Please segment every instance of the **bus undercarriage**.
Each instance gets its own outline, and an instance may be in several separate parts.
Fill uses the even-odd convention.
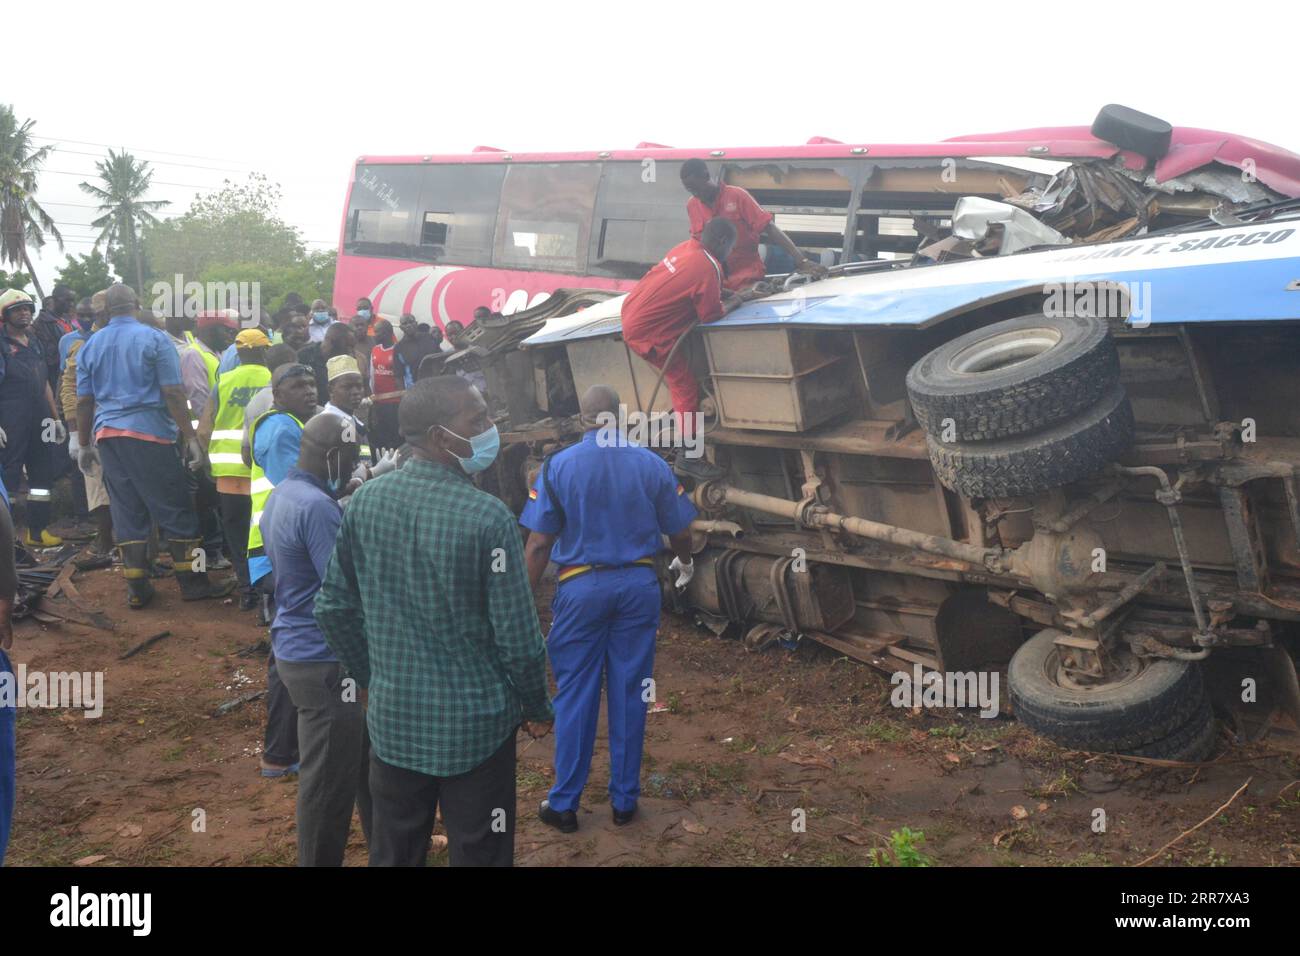
[[[692,362],[710,395],[704,448],[721,477],[694,483],[696,574],[684,593],[675,593],[662,567],[665,601],[719,633],[732,629],[750,649],[808,638],[892,673],[920,668],[946,673],[1008,668],[1011,708],[1034,729],[1077,749],[1126,752],[1156,758],[1200,759],[1216,735],[1210,698],[1242,737],[1259,735],[1279,712],[1300,723],[1300,692],[1286,647],[1300,621],[1300,327],[1290,324],[1199,324],[1130,329],[1119,319],[1047,320],[1037,303],[1012,298],[924,329],[708,328],[694,336]],[[547,319],[595,303],[609,293],[565,292],[502,327],[482,363],[489,387],[509,413],[493,490],[520,509],[541,457],[577,439],[576,396],[593,383],[611,383],[634,409],[655,391],[656,374],[611,336],[519,351],[514,344]],[[941,381],[930,398],[907,374],[946,350],[963,362],[1016,372],[1016,385],[946,405]],[[946,446],[937,437],[944,425],[961,432]],[[668,410],[661,389],[651,410]]]

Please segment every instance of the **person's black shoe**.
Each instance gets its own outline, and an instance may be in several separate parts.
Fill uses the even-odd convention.
[[[261,601],[261,596],[256,590],[249,588],[241,591],[239,598],[239,609],[242,613],[259,608]]]
[[[612,808],[612,813],[613,821],[616,826],[625,826],[631,822],[635,817],[637,813],[637,806],[634,805],[631,809],[625,811],[621,811],[616,808]]]
[[[578,825],[575,811],[555,811],[549,805],[549,801],[543,800],[540,805],[538,815],[539,819],[544,823],[564,833],[573,833],[578,829]]]
[[[724,470],[702,457],[692,458],[679,454],[673,464],[672,469],[675,475],[697,481],[707,481],[720,479],[726,475]]]

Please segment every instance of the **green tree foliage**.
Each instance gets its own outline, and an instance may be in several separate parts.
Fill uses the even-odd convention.
[[[8,272],[0,269],[0,290],[11,289],[21,290],[25,291],[30,283],[32,278],[29,275],[20,271]]]
[[[12,106],[0,104],[0,263],[24,265],[29,275],[34,273],[27,251],[28,247],[42,248],[47,232],[63,248],[62,238],[53,220],[35,200],[39,171],[53,147],[49,145],[36,148],[31,138],[34,120],[18,122]]]
[[[243,183],[225,182],[221,188],[205,196],[199,196],[182,216],[166,221],[147,231],[144,246],[152,278],[171,282],[180,274],[186,282],[198,279],[210,270],[219,269],[224,273],[237,264],[256,264],[263,268],[291,268],[306,261],[306,251],[297,231],[277,217],[281,189],[263,175],[254,173]],[[258,281],[258,276],[245,273],[238,277],[240,281]]]
[[[78,299],[91,296],[111,285],[115,279],[104,256],[97,248],[87,255],[70,254],[66,263],[55,276],[56,284],[65,284],[74,290]]]
[[[308,304],[317,297],[329,301],[332,295],[336,263],[336,253],[330,250],[309,253],[297,261],[287,265],[267,262],[240,262],[209,267],[200,276],[200,282],[260,282],[261,306],[274,314],[282,305],[288,292],[297,292]]]
[[[149,200],[144,198],[151,187],[153,173],[147,161],[139,160],[125,151],[116,154],[110,147],[107,160],[95,163],[102,185],[96,185],[82,181],[80,189],[98,201],[100,216],[91,222],[91,226],[101,230],[94,247],[102,245],[111,249],[114,245],[123,247],[133,264],[138,293],[144,294],[143,263],[140,246],[140,227],[158,225],[158,219],[153,214],[171,203],[165,200]]]

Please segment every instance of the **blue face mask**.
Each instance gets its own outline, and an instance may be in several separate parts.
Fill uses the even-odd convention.
[[[372,309],[359,309],[356,314],[360,317],[369,320],[372,316]]]
[[[326,324],[330,321],[330,317],[328,311],[319,311],[313,313],[313,321],[317,324]]]
[[[494,423],[489,429],[470,438],[465,438],[441,426],[443,430],[470,444],[472,454],[470,458],[455,456],[464,471],[470,475],[483,471],[491,465],[497,456],[500,445],[500,435]]]

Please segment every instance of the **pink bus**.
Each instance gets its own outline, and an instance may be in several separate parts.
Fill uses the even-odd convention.
[[[1049,180],[1072,162],[1112,158],[1132,170],[1142,170],[1148,158],[1091,135],[1088,127],[1061,127],[966,136],[939,143],[902,145],[848,144],[817,136],[801,146],[685,149],[642,143],[632,150],[558,153],[510,153],[482,146],[465,155],[362,157],[356,161],[341,232],[333,303],[347,316],[358,297],[370,297],[378,313],[394,318],[406,312],[441,326],[455,318],[467,327],[478,305],[508,315],[536,305],[561,286],[628,290],[668,248],[687,237],[686,194],[678,178],[682,161],[699,156],[725,181],[748,189],[807,255],[827,265],[910,256],[927,238],[945,232],[956,200],[966,195],[1002,199]],[[1168,150],[1155,166],[1157,180],[1207,165],[1236,173],[1248,165],[1260,197],[1297,194],[1300,178],[1293,155],[1257,141],[1206,130],[1175,127]],[[783,249],[766,250],[769,275],[790,271]],[[1187,216],[1205,216],[1206,208],[1188,203]]]

